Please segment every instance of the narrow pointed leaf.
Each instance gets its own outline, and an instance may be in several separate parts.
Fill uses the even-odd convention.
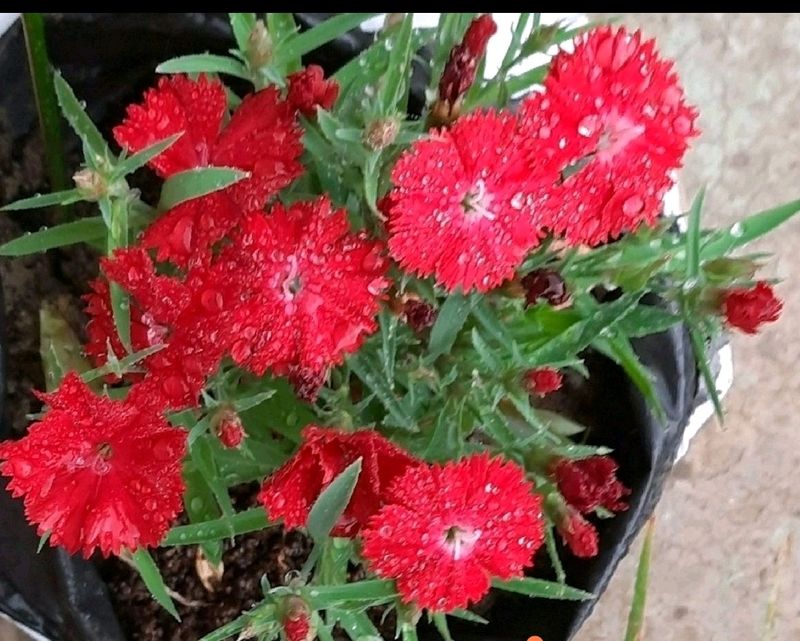
[[[648,585],[651,554],[655,528],[655,519],[651,518],[646,526],[644,543],[640,555],[634,589],[634,594],[630,609],[625,637],[625,641],[643,641],[644,617]]]
[[[703,260],[708,260],[720,257],[770,232],[788,220],[800,211],[800,200],[795,200],[773,208],[769,209],[747,217],[735,223],[726,229],[712,233],[709,238],[703,245],[700,251]]]
[[[158,65],[155,72],[164,74],[177,73],[222,73],[250,81],[250,74],[243,63],[232,57],[209,54],[193,54],[173,58]]]
[[[92,217],[66,223],[21,236],[0,246],[0,256],[22,256],[44,251],[54,248],[74,244],[80,242],[91,242],[105,238],[107,228],[101,217]]]
[[[243,52],[247,51],[249,38],[256,23],[256,13],[228,13],[229,19],[239,50]]]
[[[126,158],[117,164],[112,175],[116,177],[122,177],[134,172],[145,165],[151,160],[156,157],[174,144],[183,134],[182,131],[167,138],[150,145],[136,153]]]
[[[540,579],[527,578],[504,580],[492,579],[492,586],[497,589],[522,594],[533,597],[566,600],[586,600],[595,598],[592,594],[560,583]]]
[[[63,78],[59,72],[55,72],[53,78],[54,86],[60,107],[65,117],[86,148],[96,158],[87,158],[91,163],[97,159],[111,159],[111,153],[105,140],[68,84]]]
[[[223,167],[206,167],[208,168],[192,169],[176,173],[169,177],[163,184],[159,205],[159,209],[165,211],[172,208],[181,203],[225,188],[247,177],[247,172],[235,169]]]
[[[283,64],[299,58],[304,55],[339,37],[356,28],[363,22],[379,14],[375,13],[340,13],[328,19],[312,28],[289,39],[276,51],[276,64]]]
[[[363,459],[359,458],[336,477],[320,495],[315,502],[309,513],[307,525],[308,532],[317,544],[322,543],[329,535],[341,516],[350,501],[361,471]]]
[[[458,334],[468,317],[475,301],[474,297],[455,292],[448,297],[440,309],[435,323],[431,331],[428,349],[428,357],[433,359],[450,350],[454,343]]]
[[[689,213],[686,237],[686,271],[687,279],[696,279],[700,272],[700,222],[705,190],[703,187],[695,198]]]
[[[148,590],[155,600],[177,620],[180,621],[179,615],[158,568],[149,552],[145,549],[139,549],[130,556],[133,562]]]
[[[16,211],[41,208],[49,207],[55,205],[65,205],[74,203],[83,199],[80,193],[76,188],[52,193],[37,195],[10,203],[4,206],[0,211]]]
[[[225,517],[205,522],[173,527],[162,542],[161,546],[189,545],[205,543],[260,530],[270,526],[264,507],[256,507],[235,514],[229,517]]]

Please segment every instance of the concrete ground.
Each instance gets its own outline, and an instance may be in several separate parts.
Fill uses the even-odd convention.
[[[724,428],[712,423],[696,438],[687,457],[677,466],[659,507],[644,641],[787,641],[800,639],[800,478],[800,438],[795,418],[800,408],[800,343],[793,331],[800,314],[800,244],[800,220],[796,220],[757,247],[776,253],[766,272],[786,279],[778,291],[785,300],[784,318],[757,337],[734,337],[736,376],[733,390],[726,401],[727,415]],[[729,223],[744,215],[800,196],[800,15],[704,14],[631,14],[621,20],[658,39],[662,53],[675,58],[688,95],[700,109],[703,134],[690,153],[681,179],[690,195],[702,184],[707,184],[707,224]],[[638,549],[623,564],[577,641],[619,641],[623,639]],[[0,621],[0,641],[15,639]]]
[[[756,247],[776,254],[763,273],[785,279],[778,289],[785,302],[784,317],[757,337],[734,336],[735,384],[725,403],[727,412],[724,428],[712,422],[698,435],[685,459],[675,469],[658,510],[644,641],[787,641],[800,639],[800,440],[797,417],[800,407],[800,377],[797,373],[800,343],[795,333],[800,308],[800,216]],[[689,154],[681,179],[687,195],[706,184],[706,224],[728,224],[745,214],[800,197],[800,14],[635,14],[622,16],[622,22],[657,38],[663,55],[674,57],[689,98],[700,108],[702,135]],[[578,641],[622,641],[639,549],[638,544],[600,601],[594,617],[577,637]]]

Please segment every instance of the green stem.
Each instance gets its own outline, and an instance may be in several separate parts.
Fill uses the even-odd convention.
[[[635,583],[633,600],[631,605],[625,637],[625,641],[642,641],[645,609],[649,575],[650,563],[655,524],[655,519],[651,518],[646,526],[644,542],[640,556]]]
[[[44,143],[46,160],[51,190],[56,191],[68,189],[70,185],[67,173],[63,150],[61,131],[61,116],[53,84],[53,76],[46,45],[43,13],[22,13],[21,17],[24,33],[30,72],[33,85],[40,126]]]

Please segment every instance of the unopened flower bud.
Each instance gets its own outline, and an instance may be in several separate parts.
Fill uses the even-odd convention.
[[[215,432],[221,444],[227,448],[238,448],[242,443],[246,436],[240,417],[232,407],[224,406],[213,419]]]
[[[272,58],[273,49],[271,37],[263,20],[257,20],[255,25],[248,38],[246,55],[251,68],[256,69],[260,68],[269,63]]]
[[[283,631],[287,641],[310,641],[316,636],[316,631],[312,625],[310,616],[311,614],[309,607],[303,599],[297,596],[289,596],[282,603],[282,611],[281,622],[283,627]]]
[[[561,388],[563,383],[563,375],[556,369],[546,367],[542,368],[529,370],[524,374],[524,385],[529,394],[542,397]]]

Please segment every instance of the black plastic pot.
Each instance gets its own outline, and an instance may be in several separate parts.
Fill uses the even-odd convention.
[[[697,397],[696,367],[684,329],[678,328],[636,342],[636,350],[652,372],[668,418],[664,425],[654,420],[640,394],[620,369],[602,358],[591,359],[592,386],[581,410],[595,417],[591,440],[614,448],[623,480],[631,489],[630,510],[599,524],[602,548],[597,558],[581,561],[564,554],[569,583],[598,595],[604,590],[622,556],[655,507]],[[175,55],[206,50],[223,54],[233,41],[224,14],[50,14],[48,21],[48,42],[52,59],[88,106],[93,118],[107,126],[119,120],[125,104],[140,97],[141,91],[153,81],[155,64]],[[38,539],[23,517],[21,503],[0,492],[0,611],[52,641],[124,641],[105,588],[92,564],[47,546],[37,555]],[[453,635],[462,641],[515,641],[536,634],[550,641],[567,641],[591,612],[595,601],[579,603],[539,600],[502,593],[496,595],[487,626],[452,620]],[[16,138],[28,135],[37,124],[19,23],[0,38],[0,108],[6,110]],[[370,43],[371,36],[357,30],[310,57],[332,71]],[[416,82],[412,110],[421,103],[424,83]],[[327,14],[298,14],[304,24],[313,24]],[[422,630],[423,638],[437,639],[436,631]]]

